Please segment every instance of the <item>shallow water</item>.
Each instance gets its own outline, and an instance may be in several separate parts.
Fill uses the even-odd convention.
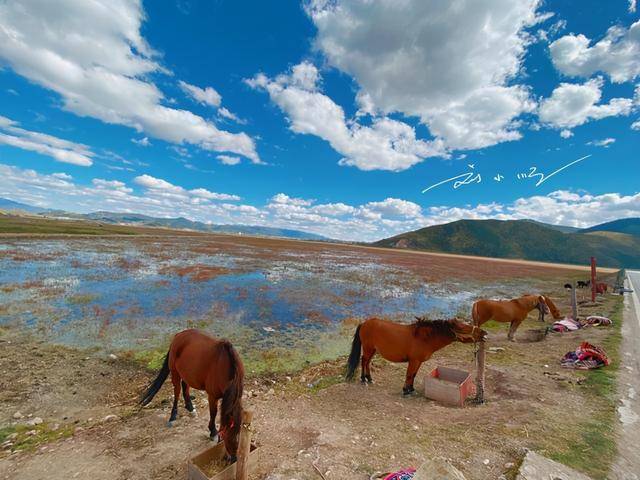
[[[453,282],[427,284],[419,277],[390,265],[376,263],[365,254],[285,255],[275,259],[258,255],[247,246],[232,251],[194,252],[188,240],[176,239],[173,244],[119,238],[115,239],[14,240],[0,244],[0,323],[29,329],[51,341],[75,346],[129,349],[146,349],[182,328],[198,326],[261,348],[277,346],[293,347],[296,339],[313,339],[318,332],[337,332],[345,320],[379,316],[409,321],[416,315],[443,318],[469,311],[473,299],[479,296],[492,296],[514,287],[509,284],[492,284]],[[218,268],[219,272],[199,279],[176,269],[194,266]]]

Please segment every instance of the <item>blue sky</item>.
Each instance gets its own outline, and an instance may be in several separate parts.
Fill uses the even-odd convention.
[[[640,24],[635,2],[500,0],[444,2],[327,1],[287,2],[194,1],[162,2],[65,0],[57,4],[32,0],[0,3],[0,196],[32,204],[76,211],[133,211],[159,216],[181,216],[212,223],[243,223],[295,228],[344,239],[371,240],[423,226],[466,218],[532,218],[546,222],[582,226],[640,214],[637,165],[640,134]],[[422,193],[429,185],[469,172],[476,181],[454,188],[451,182]],[[550,173],[584,156],[590,156],[536,186],[539,177],[517,178],[521,173]]]

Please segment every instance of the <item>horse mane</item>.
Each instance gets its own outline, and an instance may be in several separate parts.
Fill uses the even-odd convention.
[[[231,377],[230,382],[223,394],[221,405],[221,430],[225,432],[225,435],[230,435],[237,436],[241,427],[242,403],[244,372],[244,368],[241,360],[237,352],[228,340],[221,340],[221,353],[226,353],[229,359],[230,373]]]
[[[412,325],[414,329],[414,334],[417,334],[418,330],[422,328],[430,328],[434,333],[441,334],[447,336],[455,336],[455,325],[454,323],[456,319],[449,319],[431,320],[424,317],[422,318],[416,317],[416,321]]]

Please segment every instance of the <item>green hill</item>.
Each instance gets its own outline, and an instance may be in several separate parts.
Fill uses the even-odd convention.
[[[375,242],[374,245],[395,248],[405,248],[449,253],[563,263],[587,264],[592,256],[596,256],[599,266],[640,268],[640,237],[624,234],[581,233],[577,232],[564,233],[550,226],[526,220],[461,220],[451,223],[428,227]]]
[[[580,230],[581,233],[596,232],[596,231],[607,232],[616,232],[620,233],[640,236],[640,218],[625,218],[605,223]]]

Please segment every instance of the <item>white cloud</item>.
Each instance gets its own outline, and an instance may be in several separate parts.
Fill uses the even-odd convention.
[[[151,145],[151,143],[148,137],[144,137],[140,139],[132,138],[131,141],[135,144],[143,147],[147,147]]]
[[[385,113],[397,112],[420,118],[434,136],[442,139],[449,149],[476,149],[521,138],[516,119],[523,113],[531,112],[535,107],[527,88],[514,82],[520,72],[529,36],[525,28],[548,19],[551,15],[536,15],[539,0],[512,1],[508,0],[437,2],[406,0],[400,2],[344,0],[309,0],[306,10],[318,29],[315,44],[331,65],[352,76],[362,89],[360,112],[379,110]]]
[[[636,0],[629,0],[629,5],[628,9],[629,13],[635,13],[636,11]]]
[[[408,201],[395,198],[388,198],[380,202],[369,202],[364,206],[371,211],[380,213],[380,214],[393,217],[395,216],[406,217],[420,217],[422,208],[418,204]]]
[[[610,27],[604,38],[590,46],[592,40],[581,34],[576,35],[572,34],[561,37],[550,45],[551,56],[555,67],[565,75],[574,76],[588,77],[597,72],[604,72],[609,75],[612,81],[618,83],[630,81],[640,76],[640,21],[637,21],[627,29],[619,26]],[[633,5],[635,12],[635,1]]]
[[[600,140],[596,140],[588,142],[587,145],[591,145],[596,146],[607,148],[612,144],[615,143],[616,139],[614,138],[607,138]]]
[[[314,200],[308,200],[300,198],[293,198],[283,193],[278,193],[271,198],[271,202],[274,204],[284,205],[301,206],[308,206],[312,204]]]
[[[561,83],[552,93],[551,97],[541,101],[539,111],[539,120],[551,127],[569,129],[586,123],[590,120],[596,120],[612,116],[629,115],[634,107],[634,100],[625,98],[613,98],[606,104],[599,104],[602,96],[601,90],[603,83],[602,78],[594,78],[582,84]]]
[[[195,101],[201,104],[215,107],[219,107],[221,103],[221,95],[212,87],[207,87],[203,89],[194,85],[189,84],[181,80],[179,83],[180,88]]]
[[[366,126],[353,119],[347,120],[343,109],[327,96],[320,92],[317,84],[320,78],[317,68],[309,63],[305,62],[294,67],[289,75],[281,74],[273,80],[260,73],[245,83],[254,88],[267,90],[272,101],[284,111],[290,123],[290,129],[297,133],[316,135],[329,142],[332,148],[344,156],[339,163],[343,165],[355,166],[363,170],[371,170],[375,169],[397,171],[404,170],[428,157],[439,156],[448,156],[441,141],[424,141],[416,138],[415,130],[405,123],[385,117],[373,119],[371,126]]]
[[[233,152],[259,162],[253,139],[244,133],[232,133],[218,129],[214,124],[189,111],[165,106],[163,93],[149,79],[150,74],[167,72],[156,60],[158,56],[142,36],[140,30],[145,16],[139,0],[99,0],[88,2],[81,0],[63,0],[55,2],[37,2],[32,0],[21,2],[0,2],[0,58],[17,73],[42,86],[60,94],[64,108],[81,116],[93,117],[108,123],[125,125],[154,137],[173,143],[190,143],[207,150]]]
[[[634,130],[640,130],[640,120],[636,120],[638,121],[633,122],[631,126],[631,129]]]
[[[245,120],[240,118],[235,114],[230,111],[226,108],[224,107],[220,107],[217,112],[219,116],[226,119],[242,125],[247,123]]]
[[[218,155],[217,158],[222,163],[226,165],[236,165],[240,163],[241,161],[240,157],[235,156],[223,155]]]
[[[495,203],[471,205],[461,207],[435,206],[423,209],[418,204],[402,199],[392,198],[353,206],[342,203],[317,204],[312,200],[292,197],[284,193],[275,194],[263,207],[225,202],[224,194],[216,194],[202,188],[190,190],[147,175],[137,177],[135,182],[145,189],[144,194],[136,195],[129,186],[118,180],[94,179],[89,187],[75,184],[69,176],[57,174],[47,175],[31,170],[0,164],[0,189],[7,198],[44,207],[64,209],[82,212],[104,210],[141,213],[160,217],[174,217],[181,216],[208,223],[247,224],[303,230],[345,240],[370,241],[431,225],[463,219],[517,219],[528,218],[548,223],[584,227],[620,218],[640,216],[640,193],[629,195],[610,193],[599,195],[560,190],[549,194],[518,199],[510,204]],[[232,196],[234,201],[240,197]]]
[[[6,117],[0,116],[0,146],[2,144],[48,156],[60,162],[72,164],[80,166],[91,166],[93,163],[92,158],[94,154],[88,146],[76,143],[43,133],[31,131],[18,127],[18,123]]]
[[[574,134],[571,130],[565,129],[560,131],[560,136],[565,139],[571,138]]]

